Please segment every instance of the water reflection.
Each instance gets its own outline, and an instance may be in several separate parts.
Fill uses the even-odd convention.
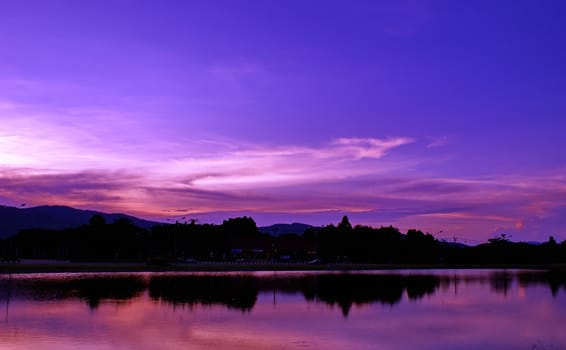
[[[361,274],[305,274],[297,276],[275,275],[270,277],[249,275],[178,275],[152,276],[149,280],[149,293],[153,299],[166,301],[175,304],[187,304],[191,306],[198,303],[206,305],[215,304],[221,304],[231,308],[250,311],[253,307],[260,292],[269,293],[283,293],[302,294],[308,302],[323,302],[332,306],[337,305],[341,308],[343,315],[347,316],[352,305],[360,305],[374,303],[393,305],[401,300],[405,290],[409,299],[418,299],[428,294],[432,294],[439,287],[441,276]]]
[[[363,349],[423,349],[427,350],[482,349],[531,349],[534,343],[541,348],[559,349],[566,340],[562,329],[566,319],[566,280],[562,274],[527,271],[471,271],[439,271],[332,273],[209,273],[49,274],[0,276],[0,300],[5,310],[4,320],[0,322],[0,349],[78,349],[87,350],[114,349],[139,350],[162,349]]]
[[[6,295],[10,294],[14,299],[49,300],[61,300],[74,298],[86,301],[91,309],[96,309],[102,300],[127,301],[141,294],[147,288],[145,280],[142,276],[130,275],[112,274],[91,275],[53,274],[43,276],[38,275],[26,276],[4,279],[2,281],[7,291]]]
[[[190,306],[197,304],[207,305],[220,304],[227,306],[229,308],[238,309],[244,311],[250,311],[255,305],[260,286],[259,278],[251,275],[160,275],[149,278],[149,294],[152,299],[164,301],[173,304],[186,304]]]
[[[550,289],[555,298],[560,289],[566,290],[566,274],[558,272],[548,272],[546,273],[518,273],[517,276],[518,282],[521,286],[526,287],[537,285],[547,285]]]
[[[440,288],[451,289],[456,293],[461,283],[488,283],[493,292],[505,296],[515,283],[524,288],[537,285],[547,285],[555,297],[561,288],[566,290],[566,275],[558,273],[534,271],[521,271],[469,272],[463,275],[433,271],[414,273],[272,273],[227,273],[103,274],[55,274],[8,276],[0,276],[0,284],[4,299],[61,300],[74,298],[85,301],[91,309],[96,309],[102,301],[124,302],[136,297],[147,291],[152,300],[173,305],[220,305],[247,313],[253,309],[260,293],[287,294],[300,294],[309,303],[324,303],[330,306],[338,306],[346,318],[352,307],[373,304],[396,306],[405,296],[408,300],[419,300],[429,295],[434,295]]]
[[[405,291],[409,299],[419,299],[428,294],[432,294],[439,287],[441,276],[402,275],[340,274],[342,275],[327,275],[304,277],[304,281],[295,281],[303,294],[308,301],[321,301],[331,305],[338,304],[343,314],[347,316],[352,306],[376,303],[394,305],[400,302]]]

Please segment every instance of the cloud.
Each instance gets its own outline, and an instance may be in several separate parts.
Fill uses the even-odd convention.
[[[235,212],[277,217],[279,212],[328,221],[328,216],[348,214],[366,224],[397,225],[403,229],[415,227],[434,233],[441,230],[462,235],[487,237],[500,229],[516,231],[521,238],[531,232],[543,236],[546,227],[559,238],[566,235],[559,231],[557,209],[566,206],[566,180],[561,171],[542,173],[535,175],[497,175],[482,177],[448,177],[433,173],[427,167],[427,159],[421,155],[417,161],[410,157],[415,147],[403,147],[413,143],[424,152],[434,144],[444,143],[446,139],[434,140],[426,147],[408,137],[362,138],[358,137],[338,138],[314,145],[295,144],[273,145],[221,138],[175,137],[152,138],[149,121],[122,121],[118,112],[82,108],[61,110],[63,117],[5,101],[0,104],[2,119],[0,126],[0,197],[5,203],[66,204],[86,208],[126,212],[146,217],[168,216],[175,208],[187,207],[189,211],[206,217],[218,212]],[[89,116],[85,121],[78,115]]]
[[[199,207],[199,211],[227,209],[314,211],[338,208],[339,204],[324,203],[325,193],[319,193],[320,200],[306,200],[295,192],[284,196],[286,203],[278,201],[282,195],[277,189],[294,189],[303,186],[340,182],[370,173],[385,172],[396,166],[381,159],[400,147],[413,141],[409,138],[340,138],[317,146],[248,144],[232,140],[216,141],[211,143],[209,139],[187,141],[183,139],[152,140],[145,135],[147,128],[112,121],[112,113],[105,115],[103,111],[83,109],[65,110],[65,116],[57,117],[37,110],[22,118],[22,106],[9,106],[14,114],[5,115],[4,123],[0,127],[0,151],[4,162],[0,172],[1,193],[3,198],[20,198],[24,196],[29,203],[50,204],[89,205],[89,199],[101,207],[123,208],[133,213],[156,214],[181,206]],[[72,120],[75,115],[90,115],[88,121]],[[381,167],[368,168],[368,163],[381,162]],[[350,210],[360,210],[360,205],[352,205]],[[315,207],[308,209],[307,202]]]
[[[468,195],[476,189],[474,185],[468,182],[449,179],[405,179],[394,188],[394,192],[402,194],[409,194],[413,197],[420,196],[443,196],[455,194],[459,195],[466,194]]]
[[[28,174],[25,170],[14,170],[8,171],[0,169],[0,197],[8,199],[10,203],[24,202],[29,206],[50,204],[55,205],[61,204],[80,207],[118,210],[122,210],[122,205],[127,204],[132,193],[132,187],[140,177],[122,172],[84,172],[68,174]]]
[[[335,150],[338,154],[342,153],[355,159],[372,158],[378,159],[382,157],[392,149],[413,142],[412,138],[401,137],[397,138],[392,138],[384,140],[373,138],[340,138],[333,143],[338,146]]]
[[[442,136],[440,137],[427,137],[427,138],[429,141],[428,145],[425,147],[430,148],[435,148],[442,147],[448,144],[449,142],[449,140],[447,136]]]
[[[407,138],[395,138],[383,140],[373,138],[363,139],[359,138],[351,139],[342,138],[319,147],[287,146],[272,147],[257,145],[235,149],[231,146],[218,154],[178,159],[161,166],[162,172],[183,176],[184,182],[188,179],[189,185],[211,189],[220,189],[274,186],[285,186],[294,184],[315,183],[340,179],[346,177],[357,176],[368,172],[367,166],[357,161],[365,159],[378,160],[395,149],[412,141]],[[373,169],[369,172],[377,172]]]
[[[413,141],[409,138],[401,137],[384,139],[372,138],[340,138],[315,147],[292,145],[275,146],[256,144],[242,144],[238,139],[211,143],[209,138],[187,140],[187,136],[179,133],[175,125],[172,129],[170,138],[166,129],[160,131],[160,137],[156,138],[151,132],[160,125],[154,125],[150,119],[137,120],[134,116],[111,110],[83,108],[60,108],[47,112],[39,108],[3,101],[2,120],[0,127],[0,153],[5,167],[41,169],[45,171],[73,172],[98,169],[104,170],[138,169],[149,172],[159,166],[158,175],[198,176],[202,173],[210,174],[199,179],[202,183],[218,181],[222,173],[222,183],[240,184],[250,181],[258,183],[282,181],[298,182],[316,169],[326,168],[324,162],[335,160],[345,162],[367,159],[379,159],[399,147]]]
[[[256,186],[252,183],[236,186],[228,181],[221,186],[203,185],[193,178],[160,178],[153,182],[145,175],[132,172],[104,172],[88,171],[65,174],[32,174],[23,169],[0,169],[0,197],[35,204],[66,204],[86,208],[126,212],[151,218],[168,217],[172,211],[183,206],[191,216],[200,219],[226,217],[233,214],[252,215],[262,224],[274,223],[261,220],[290,217],[316,224],[326,224],[343,215],[349,215],[352,222],[378,226],[392,224],[403,230],[417,228],[433,233],[442,230],[444,235],[470,239],[469,243],[486,239],[499,232],[509,233],[516,239],[539,237],[544,241],[551,233],[559,240],[566,239],[566,234],[562,231],[566,194],[561,178],[540,176],[532,177],[521,176],[479,179],[393,177],[389,174],[378,173],[348,178],[327,178],[322,181],[311,179],[281,185],[277,182]]]
[[[515,230],[518,222],[522,222],[521,235],[515,235],[516,239],[526,238],[530,233],[537,234],[544,226],[545,219],[557,229],[560,216],[554,210],[566,204],[566,191],[558,192],[547,190],[543,184],[549,184],[552,180],[543,176],[531,177],[509,177],[472,179],[390,177],[378,173],[341,180],[331,180],[313,183],[288,184],[284,186],[233,188],[228,187],[204,192],[198,195],[193,189],[179,190],[186,197],[176,194],[169,197],[160,194],[158,198],[167,198],[172,201],[192,197],[193,213],[200,218],[216,218],[228,215],[250,213],[262,224],[273,223],[274,218],[291,217],[295,220],[303,220],[315,224],[326,224],[348,214],[353,222],[377,226],[394,224],[403,230],[418,228],[435,234],[442,229],[444,236],[466,238],[468,243],[477,243],[486,240],[502,228],[508,232]],[[553,229],[553,234],[560,239],[566,239],[566,235]],[[218,210],[217,199],[224,203]],[[543,233],[542,237],[547,237],[549,233]],[[532,218],[541,216],[535,222]]]

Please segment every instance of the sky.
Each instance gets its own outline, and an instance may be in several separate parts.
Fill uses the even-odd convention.
[[[476,243],[504,233],[514,240],[566,240],[566,4],[562,1],[317,1],[142,1],[58,1],[0,0],[0,205],[63,205],[109,212],[121,212],[155,220],[193,218],[203,222],[219,222],[229,217],[249,215],[261,226],[281,222],[303,222],[316,225],[336,223],[346,214],[353,224],[421,229],[438,237]]]

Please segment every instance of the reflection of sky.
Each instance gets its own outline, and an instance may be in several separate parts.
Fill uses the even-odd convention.
[[[85,301],[74,299],[59,299],[36,301],[14,297],[10,301],[8,318],[3,317],[0,324],[0,349],[141,349],[286,349],[301,348],[324,349],[528,349],[534,343],[553,345],[566,342],[562,327],[566,319],[566,294],[563,289],[553,298],[550,289],[544,285],[521,286],[514,280],[506,294],[495,292],[488,282],[475,279],[456,285],[452,284],[418,300],[409,300],[405,295],[400,303],[392,306],[375,303],[353,306],[346,318],[337,305],[331,306],[322,302],[306,302],[302,294],[261,292],[251,312],[243,312],[216,305],[174,305],[150,299],[146,292],[128,301],[104,300],[97,309],[90,309]],[[5,284],[2,284],[2,305],[5,306]]]

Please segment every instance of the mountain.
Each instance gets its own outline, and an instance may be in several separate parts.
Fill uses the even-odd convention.
[[[543,244],[543,242],[537,241],[528,241],[525,243],[532,245],[539,245]]]
[[[99,214],[105,219],[107,223],[112,223],[119,219],[125,218],[129,220],[137,226],[145,228],[149,228],[160,223],[140,219],[132,216],[116,213],[109,214],[90,210],[84,210],[63,206],[42,206],[27,208],[20,208],[4,206],[0,206],[0,238],[5,238],[16,234],[23,229],[53,229],[57,230],[66,228],[77,227],[89,223],[90,218],[95,214]]]
[[[270,226],[258,227],[259,232],[269,234],[273,236],[278,236],[284,234],[294,234],[301,235],[309,228],[314,227],[308,224],[298,223],[293,223],[291,224],[275,224]]]
[[[453,242],[444,240],[440,240],[440,243],[442,246],[454,248],[465,248],[470,247],[469,245],[457,242]]]
[[[109,214],[90,210],[83,210],[65,206],[42,206],[27,208],[20,208],[5,206],[0,206],[0,239],[15,235],[22,229],[52,229],[57,230],[76,227],[87,224],[93,215],[98,214],[105,218],[107,223],[112,223],[119,219],[124,218],[129,220],[137,226],[145,228],[149,228],[161,223],[144,220],[124,214],[116,213]],[[313,226],[301,223],[294,223],[290,224],[276,224],[258,228],[261,233],[266,233],[274,236],[278,236],[284,234],[295,234],[302,235],[306,229],[313,227]]]

